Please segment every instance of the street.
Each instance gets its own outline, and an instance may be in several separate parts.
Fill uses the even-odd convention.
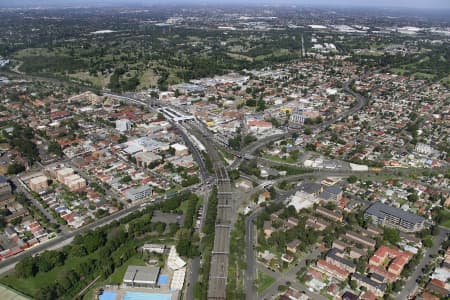
[[[408,299],[408,296],[413,293],[416,286],[417,285],[416,280],[420,277],[422,273],[422,269],[428,265],[432,259],[431,256],[437,254],[441,245],[444,240],[448,238],[448,234],[450,233],[450,230],[446,228],[440,227],[440,231],[438,236],[433,240],[433,246],[425,251],[424,255],[422,259],[415,269],[411,276],[407,279],[404,286],[402,290],[395,298],[403,300],[404,299]]]
[[[319,294],[312,292],[307,288],[297,282],[296,274],[301,268],[306,266],[306,261],[316,259],[321,253],[319,249],[315,248],[305,257],[296,265],[290,268],[288,272],[284,273],[275,272],[267,269],[267,267],[260,263],[257,263],[257,269],[259,272],[263,272],[272,277],[276,277],[276,281],[260,295],[258,295],[258,299],[270,299],[275,296],[279,293],[278,288],[279,285],[286,285],[286,282],[290,282],[291,286],[302,292],[305,292],[311,299],[318,300],[325,300],[326,298]]]
[[[255,275],[255,257],[254,244],[255,246],[254,239],[256,234],[255,229],[254,221],[258,214],[262,209],[260,208],[252,212],[246,219],[245,233],[246,249],[246,264],[245,287],[246,300],[251,300],[256,299],[256,292],[254,287]]]

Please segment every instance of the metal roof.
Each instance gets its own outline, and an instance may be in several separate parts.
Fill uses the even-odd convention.
[[[403,210],[399,208],[397,208],[384,204],[380,202],[376,202],[370,206],[366,211],[367,214],[373,215],[379,218],[384,218],[386,214],[387,215],[392,215],[400,218],[408,222],[413,223],[421,223],[425,220],[424,218],[412,213]]]

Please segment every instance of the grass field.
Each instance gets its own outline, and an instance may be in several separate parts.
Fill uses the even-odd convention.
[[[51,52],[44,48],[28,48],[19,51],[14,55],[16,59],[21,59],[28,56],[53,56],[57,53],[60,53],[57,51]]]
[[[90,82],[96,87],[101,88],[106,88],[109,83],[109,81],[110,75],[103,75],[99,72],[96,76],[92,76],[87,72],[77,72],[79,73],[71,74],[70,77],[71,77],[85,81],[89,81]]]
[[[258,272],[257,275],[257,290],[258,294],[260,294],[265,290],[271,286],[276,280],[272,277],[261,272]]]
[[[140,83],[139,88],[148,88],[152,86],[156,86],[159,76],[151,69],[147,69],[149,70],[144,71],[140,78]]]
[[[270,160],[278,162],[287,163],[295,163],[298,161],[294,159],[290,157],[289,157],[285,159],[279,157],[274,155],[264,154],[263,153],[263,157]]]
[[[74,269],[78,265],[90,258],[94,256],[93,254],[83,257],[68,256],[70,257],[65,261],[67,262],[63,266],[59,266],[48,272],[38,273],[35,277],[27,278],[26,279],[15,276],[14,271],[10,272],[5,276],[0,279],[0,283],[4,284],[4,285],[13,287],[17,290],[27,295],[33,296],[38,290],[40,288],[48,284],[57,280],[60,274],[68,270]]]
[[[391,67],[390,72],[397,74],[402,75],[406,72],[408,71],[402,68],[392,68]]]

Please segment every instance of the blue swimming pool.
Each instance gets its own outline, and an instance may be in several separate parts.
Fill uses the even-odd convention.
[[[115,300],[116,298],[116,294],[118,293],[110,291],[109,291],[105,291],[99,296],[99,300]]]
[[[172,296],[171,294],[162,294],[152,293],[134,292],[126,292],[124,296],[123,300],[171,300]]]
[[[167,275],[160,275],[159,280],[160,281],[158,281],[160,285],[162,285],[167,284],[169,280],[169,276]]]

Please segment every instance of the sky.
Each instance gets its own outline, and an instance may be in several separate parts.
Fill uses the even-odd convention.
[[[0,0],[0,7],[26,7],[49,6],[67,6],[90,5],[97,6],[120,5],[134,4],[145,5],[182,4],[212,4],[210,5],[219,4],[247,4],[252,5],[273,4],[277,5],[287,4],[291,5],[293,4],[313,6],[348,7],[348,6],[361,7],[368,6],[372,7],[389,8],[395,7],[404,8],[450,9],[450,0],[362,0]]]

